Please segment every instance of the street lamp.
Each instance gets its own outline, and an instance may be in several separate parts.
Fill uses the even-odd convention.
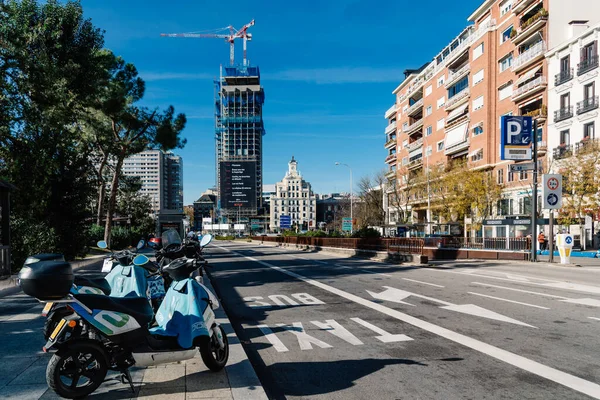
[[[350,172],[350,201],[351,209],[350,211],[352,224],[351,225],[351,233],[353,233],[353,193],[352,189],[353,185],[352,178],[352,171],[351,167],[347,164],[338,162],[334,162],[336,166],[343,165],[349,168]]]

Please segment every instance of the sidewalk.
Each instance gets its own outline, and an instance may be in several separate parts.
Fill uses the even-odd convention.
[[[240,400],[266,400],[267,396],[253,368],[222,307],[214,311],[218,322],[223,326],[229,341],[230,354],[227,366],[218,373],[211,372],[204,364],[199,354],[192,360],[153,367],[131,369],[135,393],[131,392],[129,386],[121,383],[116,373],[110,371],[105,381],[89,398],[102,400],[137,399],[195,400],[199,399]],[[0,354],[0,398],[25,400],[44,399],[60,399],[55,393],[48,388],[45,378],[45,370],[51,355],[41,353],[42,339],[40,330],[45,320],[40,315],[43,305],[39,304],[24,312],[13,316],[3,321],[3,328],[0,334],[0,339],[3,343],[3,348]],[[205,278],[205,285],[214,292],[209,279]],[[14,295],[14,301],[19,301],[25,294]]]
[[[600,258],[580,257],[570,257],[570,266],[593,267],[600,267]],[[548,255],[538,255],[538,261],[548,263],[549,257]],[[554,256],[554,261],[551,265],[561,266],[560,261],[560,256]]]

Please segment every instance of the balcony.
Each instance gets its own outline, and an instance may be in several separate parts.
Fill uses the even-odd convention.
[[[580,76],[587,72],[591,71],[599,66],[599,57],[596,53],[596,55],[590,57],[586,59],[581,61],[578,65],[577,71],[577,75]]]
[[[397,124],[397,123],[398,122],[394,121],[387,126],[386,126],[385,130],[385,134],[387,135],[391,133],[396,130]]]
[[[595,96],[583,100],[583,101],[577,103],[577,115],[579,115],[598,108],[599,106],[599,96]]]
[[[469,47],[473,40],[473,36],[471,35],[464,40],[445,57],[443,64],[448,65],[452,64],[456,59],[466,51],[470,48]]]
[[[600,140],[598,139],[590,139],[590,137],[584,137],[581,141],[576,143],[575,146],[575,153],[589,152],[589,151],[598,149],[598,144],[599,146]]]
[[[512,65],[511,70],[517,73],[523,69],[527,67],[537,61],[542,60],[547,49],[546,43],[544,41],[540,41],[514,59]]]
[[[542,157],[546,155],[547,151],[547,142],[545,141],[538,141],[537,153],[538,157]]]
[[[541,108],[530,111],[521,115],[531,117],[541,123],[545,122],[547,119],[548,110],[546,105],[542,105]]]
[[[512,10],[514,14],[518,14],[523,11],[536,0],[516,0],[512,7]]]
[[[385,113],[384,117],[385,119],[389,119],[391,117],[396,113],[397,109],[396,105],[394,104],[393,106],[388,109]]]
[[[390,180],[395,178],[397,173],[397,171],[395,170],[389,170],[385,175],[386,178]]]
[[[461,79],[463,78],[469,73],[470,69],[470,64],[466,64],[458,70],[449,74],[448,79],[445,83],[445,88],[447,89],[451,86],[456,83]]]
[[[548,17],[548,12],[542,8],[534,15],[522,23],[519,29],[515,34],[511,34],[511,38],[514,44],[517,45],[525,41],[527,38],[540,29],[547,23]]]
[[[419,139],[407,145],[407,150],[410,152],[423,145],[423,138],[419,138]]]
[[[522,86],[517,88],[513,88],[512,101],[518,101],[547,87],[547,78],[543,76],[539,76],[539,77]]]
[[[573,153],[573,149],[572,145],[568,145],[562,144],[557,147],[553,149],[553,159],[557,160],[566,158],[570,157]]]
[[[470,96],[470,91],[469,87],[467,87],[458,93],[448,100],[445,104],[445,109],[446,111],[450,111],[464,103],[467,102]]]
[[[390,139],[385,143],[384,147],[387,149],[395,147],[397,142],[397,140],[394,136],[394,138]]]
[[[397,159],[397,154],[395,153],[387,156],[385,160],[385,163],[391,163],[396,161]]]
[[[423,119],[420,119],[412,124],[404,128],[403,127],[403,132],[407,133],[409,136],[419,131],[423,126]]]
[[[554,123],[559,122],[573,117],[573,106],[567,106],[569,107],[564,107],[559,109],[554,112]]]
[[[420,99],[412,105],[406,110],[406,115],[412,116],[414,114],[418,111],[422,109],[423,105],[423,99]]]
[[[409,162],[408,166],[407,164],[407,169],[410,170],[416,169],[422,166],[423,164],[423,160],[422,156]]]
[[[555,86],[558,86],[569,81],[573,79],[574,75],[574,70],[575,69],[571,68],[570,69],[562,71],[558,74],[555,75]]]

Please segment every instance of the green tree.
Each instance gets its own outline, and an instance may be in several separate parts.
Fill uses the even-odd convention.
[[[83,12],[79,3],[70,1],[62,4],[54,0],[41,4],[33,0],[11,0],[0,3],[0,121],[0,176],[14,183],[19,189],[13,193],[12,209],[15,228],[13,255],[14,265],[19,265],[30,251],[60,251],[70,258],[83,251],[86,244],[87,228],[85,220],[93,189],[90,184],[93,171],[89,158],[90,149],[82,134],[80,121],[83,113],[91,105],[108,78],[106,66],[110,59],[103,49],[103,33],[83,17]],[[52,237],[39,239],[40,231],[48,232]]]
[[[383,201],[383,190],[386,184],[387,180],[383,171],[370,176],[366,176],[361,178],[358,183],[359,193],[359,203],[357,209],[357,218],[361,228],[369,226],[381,226],[385,224],[385,211]]]

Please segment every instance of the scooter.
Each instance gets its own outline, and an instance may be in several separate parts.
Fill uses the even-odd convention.
[[[43,349],[44,353],[56,350],[49,362],[46,373],[48,386],[60,396],[67,398],[85,397],[93,392],[101,385],[109,369],[121,372],[121,382],[127,381],[133,391],[129,368],[133,366],[150,366],[193,359],[199,351],[206,366],[213,371],[219,371],[226,365],[229,354],[229,345],[223,329],[216,321],[213,310],[219,307],[217,299],[207,288],[189,276],[201,266],[196,259],[176,259],[164,268],[174,281],[156,315],[158,326],[148,330],[147,326],[153,315],[149,302],[144,297],[130,297],[116,298],[103,295],[72,293],[73,273],[70,264],[62,261],[44,261],[22,268],[18,282],[25,293],[40,300],[66,303],[72,310],[71,314],[63,318],[53,331]],[[150,261],[145,255],[137,255],[133,261],[134,265],[142,266]]]

